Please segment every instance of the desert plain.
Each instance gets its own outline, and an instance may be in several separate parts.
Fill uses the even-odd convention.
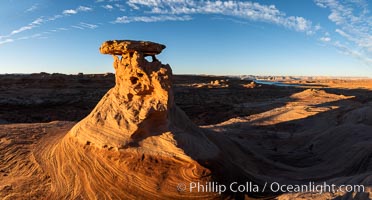
[[[122,54],[118,57],[108,49],[108,54],[114,54],[114,67],[117,73],[72,75],[43,73],[31,74],[14,74],[0,75],[0,199],[372,199],[372,79],[306,77],[298,78],[289,77],[267,84],[255,78],[236,76],[186,75],[173,75],[169,65],[164,65],[154,57],[158,50],[140,49],[136,45],[136,51]],[[264,187],[273,183],[284,185],[328,184],[343,185],[363,185],[364,191],[326,191],[321,193],[313,191],[288,192],[274,191]],[[191,183],[228,185],[234,182],[244,185],[248,182],[258,186],[259,191],[220,191],[190,189]],[[153,56],[153,61],[144,61],[143,56]]]

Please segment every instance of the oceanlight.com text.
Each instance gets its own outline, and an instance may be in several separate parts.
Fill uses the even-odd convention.
[[[265,184],[261,186],[252,182],[247,182],[243,183],[233,182],[229,184],[223,184],[216,182],[208,182],[204,183],[196,182],[191,182],[186,184],[184,183],[179,183],[177,186],[177,190],[181,192],[211,192],[220,194],[226,192],[261,193],[265,192],[280,193],[307,193],[307,192],[320,194],[325,193],[350,192],[365,192],[365,185],[353,185],[343,184],[339,185],[333,184],[328,184],[327,182],[317,183],[313,182],[309,182],[306,184],[282,184],[278,182],[274,182],[270,183],[266,182]]]

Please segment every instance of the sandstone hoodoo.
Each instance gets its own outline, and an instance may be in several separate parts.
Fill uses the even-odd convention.
[[[124,40],[105,41],[101,46],[99,51],[104,54],[112,54],[114,58],[115,79],[116,83],[114,87],[107,92],[91,113],[71,130],[69,134],[77,139],[83,144],[88,144],[101,148],[116,149],[120,149],[137,146],[147,138],[164,134],[177,134],[179,137],[177,143],[183,142],[187,143],[195,139],[195,143],[191,143],[193,148],[201,142],[199,137],[204,138],[204,135],[174,103],[171,83],[172,71],[169,65],[165,65],[156,59],[155,55],[160,53],[166,46],[151,42]],[[197,156],[200,157],[209,157],[214,155],[209,150],[207,155],[200,151]],[[200,148],[215,148],[212,144],[202,144]],[[151,55],[152,59],[151,63],[144,58]]]
[[[160,53],[166,46],[150,42],[145,42],[122,40],[104,42],[100,48],[100,52],[104,54],[112,54],[114,58],[114,65],[116,77],[116,85],[101,100],[91,114],[74,127],[70,133],[82,142],[100,147],[117,148],[123,148],[137,139],[146,137],[153,133],[163,133],[166,129],[168,112],[173,105],[170,85],[171,71],[169,65],[162,65],[155,57],[156,54]],[[144,57],[150,53],[154,60],[150,63]]]

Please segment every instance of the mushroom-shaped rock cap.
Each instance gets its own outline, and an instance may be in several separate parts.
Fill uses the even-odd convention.
[[[136,52],[134,51],[142,52],[147,55],[155,55],[161,53],[161,52],[166,46],[164,45],[148,41],[143,41],[123,40],[114,40],[110,41],[107,41],[102,44],[100,48],[100,52],[103,54],[121,55],[130,52]]]

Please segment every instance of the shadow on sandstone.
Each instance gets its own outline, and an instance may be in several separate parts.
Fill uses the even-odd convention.
[[[292,120],[269,125],[255,125],[256,121],[248,122],[239,122],[220,127],[226,131],[218,134],[224,134],[250,158],[244,158],[251,161],[240,165],[241,167],[245,165],[246,169],[253,168],[261,168],[254,176],[266,177],[262,180],[279,182],[283,184],[306,184],[312,181],[320,183],[325,182],[338,185],[345,184],[362,184],[366,187],[371,187],[372,169],[372,136],[370,132],[372,128],[372,91],[363,89],[324,89],[329,93],[335,93],[341,95],[351,95],[355,97],[347,99],[312,105],[316,108],[332,107],[336,108],[304,118]],[[343,198],[350,199],[351,193],[346,193]],[[361,198],[365,193],[357,193]],[[263,120],[270,120],[269,117]]]

